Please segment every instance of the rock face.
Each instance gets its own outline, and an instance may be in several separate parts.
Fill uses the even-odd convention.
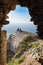
[[[7,41],[8,41],[8,47],[11,51],[16,52],[17,52],[17,49],[21,41],[22,42],[28,35],[28,33],[23,31],[19,31],[17,30],[15,35],[10,35],[10,36]]]

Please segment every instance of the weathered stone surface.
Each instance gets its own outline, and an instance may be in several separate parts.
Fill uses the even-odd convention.
[[[6,31],[3,30],[1,33],[0,42],[0,65],[6,65],[6,52],[7,48],[6,39]]]
[[[24,31],[17,30],[15,35],[10,35],[7,41],[7,43],[8,49],[15,53],[18,51],[18,48],[21,42],[29,35],[30,35],[32,34]]]

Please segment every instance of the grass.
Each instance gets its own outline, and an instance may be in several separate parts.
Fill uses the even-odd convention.
[[[31,48],[32,46],[33,48],[39,46],[39,43],[38,43],[34,42],[36,43],[31,44]]]
[[[15,60],[15,65],[16,63],[19,64],[24,61],[25,57],[26,56],[21,56],[21,57]]]
[[[23,42],[21,42],[19,46],[18,51],[15,55],[15,57],[21,56],[20,55],[24,50],[25,52],[25,50],[28,45],[24,40]]]
[[[11,58],[12,53],[14,56],[15,53],[11,52],[13,51],[7,50],[7,59],[6,57],[7,61],[8,62],[9,62]]]
[[[37,41],[35,42],[33,42],[30,47],[30,50],[34,48],[39,46],[41,44]]]
[[[22,52],[26,50],[26,49],[30,47],[31,49],[39,45],[38,41],[37,43],[38,39],[33,39],[32,36],[27,36],[29,37],[25,38],[25,40],[21,42],[18,48],[18,51],[15,55],[15,57],[19,57]],[[34,42],[35,42],[35,43],[34,44]],[[32,45],[32,43],[33,43],[33,44]]]
[[[9,63],[6,65],[14,65],[14,63]]]
[[[24,61],[25,57],[26,56],[23,56],[19,58],[14,60],[13,62],[10,62],[6,65],[17,65]]]

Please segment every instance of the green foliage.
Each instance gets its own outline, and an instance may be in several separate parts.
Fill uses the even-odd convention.
[[[28,45],[27,42],[23,41],[20,45],[19,48],[21,51],[25,50]]]
[[[40,43],[35,43],[30,46],[33,47],[33,48],[38,46],[39,44]]]
[[[38,45],[41,43],[36,42],[35,44],[34,42],[34,47],[40,46]]]
[[[7,59],[6,57],[7,61],[8,62],[9,62],[11,58],[12,53],[14,56],[15,53],[11,52],[13,51],[7,50]]]
[[[14,63],[11,63],[11,62],[6,65],[14,65]]]
[[[20,56],[20,55],[24,50],[25,52],[25,50],[28,45],[28,42],[27,44],[24,40],[23,42],[21,42],[19,46],[18,51],[15,55],[15,57]]]
[[[24,61],[25,57],[26,56],[23,56],[21,57],[17,59],[16,59],[14,63],[16,64],[17,62],[19,64]]]
[[[35,42],[31,44],[30,49],[30,50],[34,48],[39,46],[41,44],[37,42]]]
[[[6,65],[17,65],[24,61],[25,57],[26,56],[23,56],[19,58],[14,60],[14,62],[10,62]]]
[[[36,39],[32,39],[34,38],[30,35],[26,38],[25,39],[25,40],[21,42],[18,48],[18,51],[15,55],[15,57],[21,56],[19,55],[28,48],[31,47],[29,48],[33,48],[39,45],[38,41],[37,43],[36,41]],[[36,43],[32,44],[32,42],[36,42]]]

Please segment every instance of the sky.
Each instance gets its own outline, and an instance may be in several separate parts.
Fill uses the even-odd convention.
[[[23,31],[32,32],[32,33],[36,32],[36,28],[34,24],[32,23],[34,22],[30,22],[31,16],[30,18],[29,12],[27,7],[22,7],[19,5],[17,5],[15,9],[15,10],[10,11],[7,15],[8,17],[9,15],[9,19],[6,19],[10,21],[8,25],[4,25],[2,28],[2,30],[6,30],[7,32],[8,37],[10,34],[14,34],[17,29],[17,28],[21,28]],[[33,31],[33,29],[34,29],[34,30]]]
[[[27,8],[28,7],[22,7],[19,5],[17,5],[15,9],[15,10],[10,11],[9,15],[8,13],[9,19],[7,19],[11,22],[9,23],[16,23],[14,24],[18,23],[21,24],[30,22],[30,18],[31,18],[29,14],[29,12]]]

